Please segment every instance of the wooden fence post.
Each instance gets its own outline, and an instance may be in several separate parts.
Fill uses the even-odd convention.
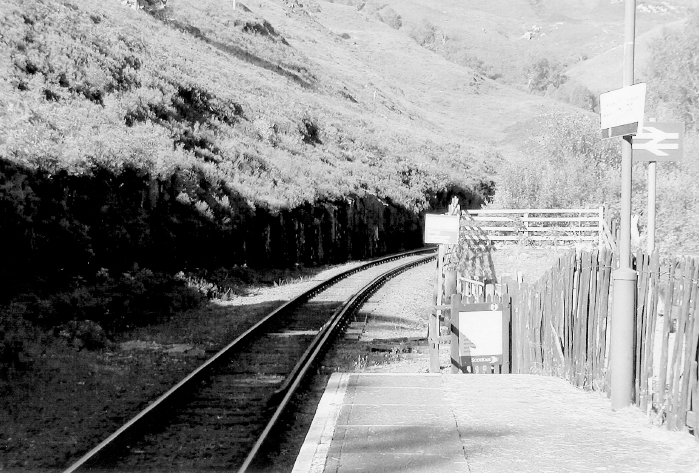
[[[660,369],[658,383],[658,409],[664,409],[667,391],[666,389],[667,377],[668,350],[669,340],[669,335],[672,322],[672,309],[674,293],[674,276],[676,264],[676,260],[672,258],[669,264],[668,273],[668,280],[665,295],[664,313],[663,332],[661,346],[661,352]]]

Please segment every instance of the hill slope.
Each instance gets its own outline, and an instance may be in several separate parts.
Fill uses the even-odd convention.
[[[566,75],[571,79],[584,85],[596,95],[622,87],[623,79],[623,69],[624,55],[623,46],[618,46],[574,65],[566,71]],[[665,29],[678,29],[685,25],[686,20],[679,20],[674,22],[659,26],[637,37],[635,47],[635,60],[636,82],[642,82],[645,69],[650,57],[653,43],[659,39]]]
[[[440,204],[453,192],[475,205],[492,196],[494,175],[502,155],[509,158],[537,129],[538,117],[555,112],[585,113],[549,98],[524,92],[520,77],[523,63],[543,55],[560,62],[604,48],[620,35],[622,18],[618,1],[451,1],[327,2],[287,0],[257,0],[253,3],[171,0],[164,9],[160,0],[138,0],[139,10],[116,0],[41,0],[34,2],[9,0],[2,3],[0,58],[0,155],[7,228],[5,244],[32,252],[47,244],[41,255],[60,253],[61,241],[73,242],[75,259],[92,264],[108,261],[92,255],[117,246],[125,253],[161,241],[146,229],[167,227],[167,239],[180,241],[183,234],[219,234],[216,248],[232,238],[248,254],[257,231],[296,219],[277,213],[364,199],[393,208],[419,231],[419,213]],[[368,246],[387,249],[381,229],[393,226],[388,220],[382,223],[363,221],[362,235],[376,235]],[[91,244],[102,223],[101,213],[115,217],[119,231],[102,231],[103,244]],[[652,28],[660,17],[640,16],[639,31]],[[293,261],[311,250],[285,250],[284,261]],[[297,235],[293,246],[317,248]],[[285,246],[290,235],[268,238]],[[270,243],[264,243],[265,261],[271,261]],[[681,14],[672,11],[660,19],[668,22]],[[160,247],[192,247],[189,241]],[[57,208],[71,218],[57,219]],[[242,228],[258,228],[243,237]],[[321,230],[302,230],[320,237]],[[106,190],[98,199],[94,189]]]

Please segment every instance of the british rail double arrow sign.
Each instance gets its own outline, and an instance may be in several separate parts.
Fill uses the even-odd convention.
[[[683,122],[651,122],[645,124],[633,138],[632,148],[634,161],[677,161],[681,159],[683,154],[685,126]]]

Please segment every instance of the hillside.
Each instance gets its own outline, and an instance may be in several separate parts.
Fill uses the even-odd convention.
[[[382,21],[371,9],[331,3],[263,1],[254,4],[180,1],[138,0],[139,9],[117,1],[12,0],[2,3],[0,170],[3,174],[3,246],[17,249],[0,278],[18,288],[34,277],[65,280],[67,275],[93,275],[98,268],[125,270],[134,265],[167,272],[241,264],[266,265],[317,264],[371,256],[421,244],[421,213],[459,194],[467,205],[478,205],[493,195],[493,175],[502,153],[518,145],[510,135],[544,112],[575,110],[552,100],[524,93],[487,78],[473,69],[450,62]]]
[[[237,264],[270,265],[316,264],[374,255],[420,244],[421,212],[441,207],[453,194],[476,206],[492,198],[500,164],[521,154],[528,140],[542,133],[541,118],[558,114],[590,115],[589,90],[565,91],[558,78],[563,66],[584,58],[573,81],[597,90],[591,81],[609,78],[613,62],[605,59],[623,34],[623,8],[619,2],[596,0],[401,1],[395,2],[257,0],[253,3],[173,0],[97,1],[42,0],[35,2],[9,0],[2,3],[0,82],[0,161],[2,176],[3,245],[17,249],[0,278],[16,283],[15,273],[87,274],[101,267],[127,269],[135,264],[170,271]],[[646,14],[639,3],[638,33],[647,38],[663,24],[677,24],[690,2],[677,2]],[[586,111],[555,99],[580,91]],[[532,86],[533,74],[552,74]]]
[[[591,60],[623,44],[624,24],[624,2],[605,0],[497,0],[493,1],[477,0],[467,2],[451,1],[432,2],[424,0],[388,0],[388,4],[403,18],[403,30],[411,34],[428,22],[435,28],[441,41],[436,41],[430,48],[458,63],[480,65],[486,74],[499,77],[509,84],[523,88],[528,84],[523,69],[538,59],[545,58],[569,68],[582,61]],[[649,31],[685,18],[692,1],[681,0],[670,2],[638,2],[636,34],[640,37]],[[607,70],[598,71],[605,75]]]
[[[554,0],[394,1],[390,2],[257,0],[253,3],[174,0],[103,1],[11,0],[1,3],[0,54],[0,148],[2,245],[16,249],[0,277],[19,291],[33,279],[66,280],[77,275],[92,277],[99,267],[123,271],[135,266],[170,272],[235,265],[274,266],[312,265],[368,257],[421,244],[421,213],[444,205],[455,194],[467,205],[478,205],[492,198],[501,164],[522,154],[529,139],[543,133],[541,118],[558,114],[595,115],[555,99],[571,93],[546,76],[531,93],[533,74],[558,74],[562,65],[583,57],[589,66],[574,79],[594,90],[592,79],[609,77],[611,62],[601,63],[622,33],[623,12],[619,2]],[[639,13],[639,35],[686,15],[686,2],[673,2],[678,6],[659,13]],[[584,87],[580,106],[592,109]]]
[[[623,65],[624,57],[623,46],[617,46],[600,54],[578,63],[566,70],[566,75],[571,79],[585,86],[596,95],[622,87],[623,79]],[[653,44],[658,41],[664,31],[669,30],[677,30],[684,26],[687,21],[683,19],[659,26],[638,36],[635,45],[635,74],[636,82],[644,81],[644,74],[650,57]]]

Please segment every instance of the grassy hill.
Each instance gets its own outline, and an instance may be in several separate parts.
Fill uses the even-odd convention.
[[[74,173],[104,162],[114,168],[132,163],[165,177],[179,167],[201,167],[249,200],[279,209],[363,190],[408,205],[426,208],[422,192],[393,179],[397,166],[425,166],[441,180],[467,189],[488,178],[482,153],[500,149],[507,153],[526,126],[543,113],[574,110],[555,101],[525,93],[508,85],[524,88],[523,63],[544,56],[566,63],[612,48],[622,34],[621,4],[606,2],[518,1],[342,3],[263,0],[233,8],[234,3],[173,1],[153,16],[111,1],[73,3],[47,0],[37,3],[5,1],[3,107],[6,111],[1,155],[11,161],[40,167],[50,160]],[[398,30],[381,21],[381,14],[388,6],[402,17]],[[436,40],[420,45],[414,40],[425,23],[431,23]],[[658,23],[639,18],[639,33]],[[376,184],[375,171],[390,181]],[[581,73],[574,78],[588,84]],[[485,76],[502,77],[498,83]]]
[[[582,84],[596,95],[622,87],[623,77],[623,67],[624,55],[623,46],[617,46],[602,53],[580,62],[566,70],[566,74],[570,79]],[[637,36],[635,47],[635,70],[636,82],[644,82],[645,69],[651,55],[651,49],[654,42],[658,41],[664,31],[668,29],[675,30],[684,26],[687,21],[683,19],[656,27],[642,34]]]
[[[622,44],[624,31],[624,2],[605,0],[497,0],[493,1],[479,0],[466,2],[450,1],[431,2],[423,0],[388,0],[388,4],[403,18],[403,29],[410,34],[427,21],[438,30],[439,39],[446,38],[446,42],[436,41],[431,48],[457,62],[482,64],[489,74],[501,77],[509,84],[523,87],[527,84],[523,69],[530,63],[540,58],[556,61],[569,68],[582,61],[594,58]],[[685,18],[691,1],[676,2],[639,2],[636,34],[640,36],[653,29]],[[647,12],[645,6],[656,7],[660,8],[657,13]],[[673,8],[666,8],[671,3]]]
[[[13,0],[2,3],[0,160],[2,179],[3,245],[16,249],[12,264],[1,272],[2,280],[16,282],[18,270],[30,277],[47,271],[60,279],[116,266],[122,270],[134,264],[167,271],[245,263],[310,264],[372,255],[419,244],[421,223],[420,213],[457,194],[475,205],[492,195],[494,173],[500,158],[497,152],[513,145],[511,133],[545,112],[572,108],[498,83],[469,67],[455,64],[385,23],[372,9],[331,3],[262,1],[252,4],[173,0],[164,9],[159,0],[138,0],[139,9],[117,1]]]
[[[528,139],[542,132],[541,117],[556,114],[591,115],[583,110],[554,99],[549,87],[537,94],[527,91],[527,74],[542,57],[558,67],[612,49],[622,36],[623,10],[619,2],[558,0],[386,1],[257,0],[245,2],[133,0],[125,3],[117,0],[5,0],[0,7],[0,244],[15,251],[0,272],[0,281],[21,292],[42,280],[71,284],[75,277],[94,281],[101,268],[122,274],[138,267],[171,273],[245,265],[272,266],[315,265],[371,256],[421,244],[422,212],[442,207],[455,194],[467,205],[478,205],[492,197],[501,163],[519,155]],[[639,15],[639,34],[682,17],[686,3],[676,2],[677,10]],[[593,75],[605,76],[601,65]]]

